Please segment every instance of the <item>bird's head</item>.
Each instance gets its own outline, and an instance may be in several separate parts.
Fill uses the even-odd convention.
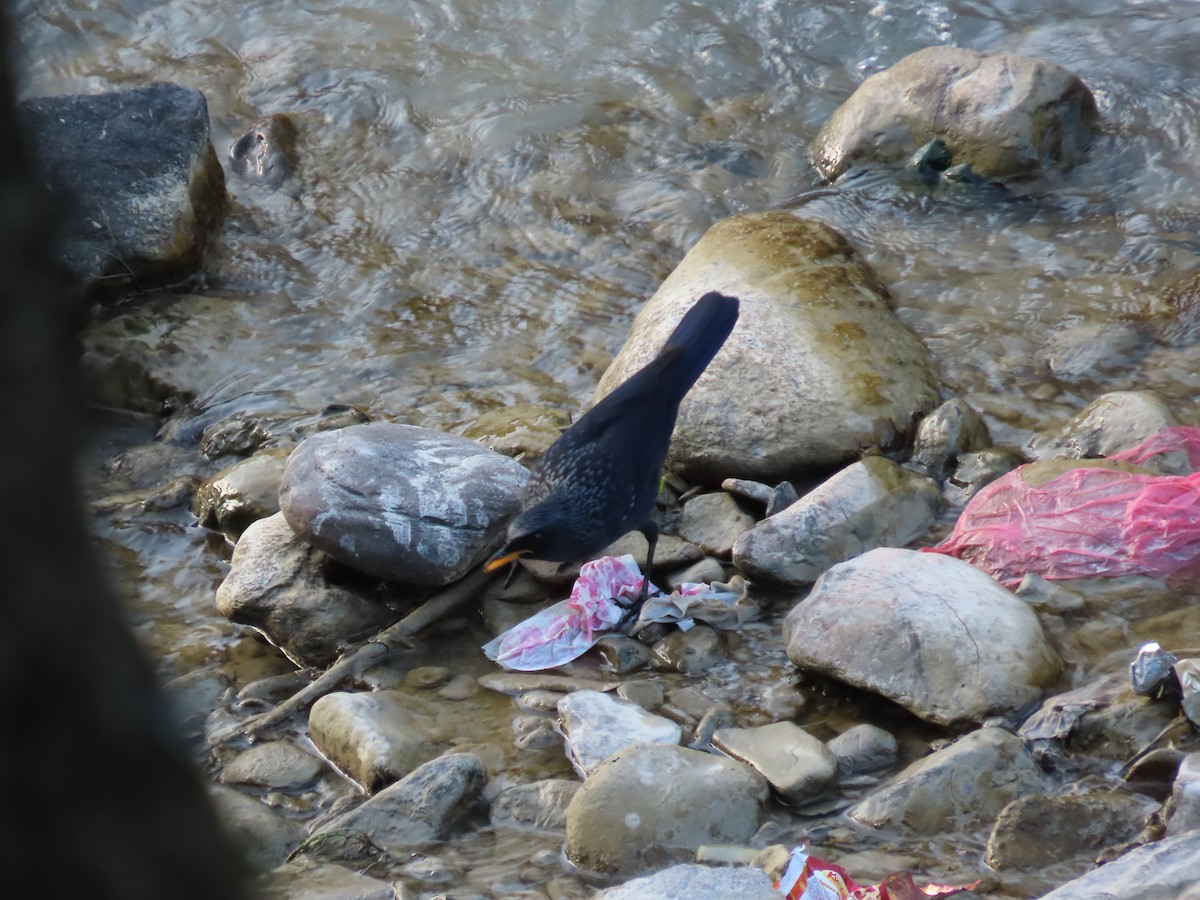
[[[543,503],[526,510],[520,514],[509,523],[504,546],[484,564],[484,571],[491,572],[524,557],[564,561],[563,551],[559,546],[564,537],[564,523],[555,517],[552,505]]]

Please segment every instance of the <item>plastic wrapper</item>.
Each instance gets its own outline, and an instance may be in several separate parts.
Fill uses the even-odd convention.
[[[531,617],[483,646],[484,654],[506,669],[518,671],[538,671],[563,665],[577,658],[593,646],[603,635],[616,629],[626,617],[629,605],[636,601],[640,593],[643,577],[633,556],[605,557],[584,564],[568,598]],[[649,596],[638,617],[635,629],[652,622],[672,622],[684,628],[690,627],[692,615],[721,626],[739,622],[754,611],[750,606],[738,603],[738,592],[716,589],[704,584],[686,584],[673,594],[661,594],[651,583],[648,587]]]
[[[1165,650],[1156,642],[1150,642],[1141,646],[1130,668],[1131,687],[1134,693],[1157,699],[1172,691],[1178,692],[1178,685],[1172,668],[1178,660],[1176,656]]]
[[[804,846],[793,848],[787,867],[775,887],[786,900],[924,900],[931,897],[942,897],[972,891],[980,882],[965,886],[927,885],[918,889],[910,872],[893,873],[877,885],[858,886],[846,871],[841,867],[810,856]]]
[[[1158,475],[1129,470],[1128,466],[1091,466],[1070,468],[1044,481],[1030,476],[1031,466],[1021,466],[981,490],[966,506],[949,538],[926,551],[944,553],[971,562],[1010,588],[1031,572],[1049,580],[1142,575],[1165,581],[1200,576],[1200,471],[1185,475]],[[1168,428],[1115,458],[1127,464],[1175,450],[1200,460],[1200,428]],[[1047,463],[1038,463],[1035,472],[1047,472]]]

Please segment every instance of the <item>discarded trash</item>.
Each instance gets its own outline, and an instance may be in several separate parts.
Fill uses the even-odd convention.
[[[1187,453],[1190,460],[1200,441],[1200,428],[1183,427],[1166,429],[1112,460],[1065,461],[1049,460],[1019,467],[981,490],[965,507],[950,537],[926,551],[952,555],[976,565],[1007,586],[1013,587],[1031,571],[1049,580],[1140,575],[1166,580],[1178,575],[1200,573],[1200,471],[1185,475],[1159,475],[1131,470],[1131,461],[1176,450]]]
[[[918,889],[910,872],[900,872],[890,875],[877,885],[859,887],[842,867],[809,856],[804,845],[793,848],[788,865],[775,888],[788,900],[923,900],[930,897],[943,897],[974,890],[979,881],[963,886],[927,885]]]
[[[605,557],[584,564],[568,599],[551,606],[482,646],[485,655],[505,668],[520,671],[534,671],[556,667],[572,661],[592,647],[603,635],[616,629],[625,617],[629,606],[639,596],[643,577],[633,557],[627,555],[619,557]],[[634,629],[651,622],[670,622],[687,629],[693,616],[716,625],[739,624],[757,612],[755,607],[738,603],[741,592],[717,589],[705,584],[684,584],[673,594],[662,594],[652,583],[648,589],[650,595],[642,609]]]
[[[1177,657],[1164,649],[1156,642],[1150,642],[1141,646],[1130,667],[1131,686],[1134,693],[1158,699],[1173,691],[1177,697],[1179,692],[1179,684],[1171,668],[1179,661]]]

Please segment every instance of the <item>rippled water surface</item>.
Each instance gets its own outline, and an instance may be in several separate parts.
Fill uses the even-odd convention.
[[[218,0],[17,0],[23,95],[88,92],[169,79],[205,92],[219,155],[263,114],[288,113],[300,128],[301,175],[291,190],[276,194],[229,176],[235,206],[205,275],[203,293],[132,301],[188,320],[183,345],[199,394],[176,433],[240,409],[313,411],[335,402],[361,404],[374,415],[451,430],[463,430],[482,412],[524,400],[579,410],[642,304],[703,232],[721,216],[783,205],[837,227],[865,254],[891,289],[900,315],[930,346],[946,386],[987,412],[994,437],[1011,443],[1060,420],[1105,390],[1148,387],[1162,392],[1185,421],[1196,421],[1200,349],[1162,335],[1155,323],[1165,290],[1200,267],[1200,65],[1200,4],[1145,2],[645,2],[322,0],[283,3]],[[866,76],[936,42],[1040,56],[1074,70],[1094,91],[1105,125],[1086,162],[1071,171],[993,191],[933,189],[892,178],[851,180],[835,193],[793,200],[818,186],[806,149],[826,119]],[[95,530],[145,639],[169,676],[220,663],[244,681],[277,668],[279,661],[215,616],[211,599],[228,551],[199,531],[180,506],[156,512],[101,511]],[[1046,360],[1076,330],[1134,323],[1138,341],[1098,355],[1067,377],[1053,377]],[[87,465],[92,495],[113,493],[110,455],[152,440],[160,423],[137,419],[104,429]],[[513,849],[469,850],[485,870]]]

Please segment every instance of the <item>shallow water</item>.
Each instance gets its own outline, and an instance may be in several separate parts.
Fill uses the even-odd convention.
[[[235,207],[204,278],[204,293],[139,300],[150,316],[165,308],[188,323],[179,335],[199,396],[170,422],[170,435],[193,451],[201,428],[235,412],[304,413],[335,403],[358,403],[375,415],[459,432],[484,411],[523,401],[580,409],[644,300],[712,223],[729,214],[783,205],[837,227],[864,253],[890,288],[900,315],[929,345],[947,387],[985,411],[995,439],[1012,443],[1059,421],[1105,390],[1150,387],[1166,395],[1184,421],[1197,421],[1200,344],[1159,340],[1153,327],[1120,351],[1100,353],[1071,378],[1054,377],[1046,362],[1056,343],[1076,329],[1143,321],[1161,309],[1162,291],[1200,266],[1200,67],[1200,4],[1145,2],[650,2],[308,0],[292,3],[215,0],[17,0],[22,94],[72,93],[172,80],[205,92],[219,155],[261,115],[288,112],[300,126],[301,175],[294,194],[277,194],[229,177]],[[829,115],[865,77],[934,42],[1038,55],[1072,69],[1093,89],[1106,124],[1087,161],[1073,170],[996,191],[932,189],[894,179],[859,179],[834,194],[793,201],[819,185],[807,162],[807,146]],[[242,683],[287,666],[213,613],[212,597],[229,552],[176,507],[102,512],[94,522],[101,548],[165,677],[219,665]],[[152,440],[161,422],[104,423],[84,466],[92,496],[112,494],[111,455]],[[487,835],[462,852],[503,882],[529,850]],[[785,676],[783,663],[754,666],[748,654],[736,681],[747,695]],[[960,852],[908,848],[949,880]],[[452,645],[478,671],[474,634]],[[508,727],[500,712],[482,730]]]

